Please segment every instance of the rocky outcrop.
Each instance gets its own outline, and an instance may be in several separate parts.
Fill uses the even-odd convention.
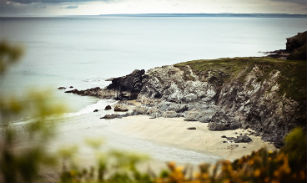
[[[93,88],[84,90],[72,89],[74,90],[65,91],[65,93],[71,93],[83,96],[92,96],[100,98],[108,99],[112,99],[116,97],[118,92],[115,90],[113,90],[103,89],[99,87],[97,87]]]
[[[131,115],[130,113],[126,113],[124,114],[107,114],[100,118],[101,119],[111,119],[120,118],[127,117]]]
[[[242,134],[236,137],[230,137],[222,136],[222,138],[225,138],[229,141],[227,142],[242,143],[248,143],[252,141],[252,139],[248,136],[246,134],[242,135]]]
[[[136,99],[138,95],[142,88],[143,84],[142,79],[143,81],[143,76],[145,72],[144,70],[134,70],[132,73],[122,77],[112,78],[105,80],[113,82],[106,88],[110,90],[114,90],[118,91],[116,98],[121,100],[124,99]]]
[[[287,39],[286,47],[286,51],[290,53],[288,59],[297,60],[306,60],[306,42],[307,38],[306,35],[306,31],[302,33],[299,33],[295,36],[291,37]]]
[[[306,60],[306,43],[307,39],[306,34],[307,33],[306,31],[302,33],[299,33],[293,37],[287,38],[286,47],[286,49],[273,51],[274,52],[269,52],[269,56],[276,58],[280,58],[292,60]]]

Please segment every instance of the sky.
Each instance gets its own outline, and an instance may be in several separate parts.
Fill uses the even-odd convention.
[[[50,16],[73,15],[88,15],[111,14],[128,14],[151,13],[278,13],[301,14],[307,14],[307,0],[0,0],[0,16]]]

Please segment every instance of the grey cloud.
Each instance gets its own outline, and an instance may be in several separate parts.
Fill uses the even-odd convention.
[[[270,0],[273,1],[284,2],[295,3],[296,4],[307,5],[307,1],[305,0]]]

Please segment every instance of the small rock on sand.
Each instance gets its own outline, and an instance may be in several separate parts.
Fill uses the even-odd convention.
[[[189,130],[196,130],[196,127],[190,127],[186,128]]]

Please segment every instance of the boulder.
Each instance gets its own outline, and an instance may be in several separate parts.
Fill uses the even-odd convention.
[[[164,113],[163,111],[162,117],[169,118],[173,118],[177,117],[177,113],[174,111],[165,111]]]
[[[209,128],[209,130],[218,131],[223,130],[227,130],[236,129],[241,127],[241,123],[240,123],[224,113],[225,112],[216,112],[212,118],[212,119],[208,126]]]
[[[114,111],[117,112],[127,112],[128,110],[128,108],[126,106],[122,105],[117,105],[114,107]]]
[[[65,90],[67,88],[65,87],[58,87],[58,90]]]
[[[113,108],[109,105],[108,104],[105,108],[105,110],[111,110]]]
[[[96,109],[92,112],[98,112],[100,110]]]
[[[236,136],[238,137],[234,139],[234,142],[237,143],[247,143],[252,141],[252,140],[249,136],[245,135],[239,135],[241,136]]]
[[[184,117],[185,119],[183,120],[188,121],[198,121],[198,120],[200,116],[200,115],[199,111],[187,111],[186,113],[185,111]]]

